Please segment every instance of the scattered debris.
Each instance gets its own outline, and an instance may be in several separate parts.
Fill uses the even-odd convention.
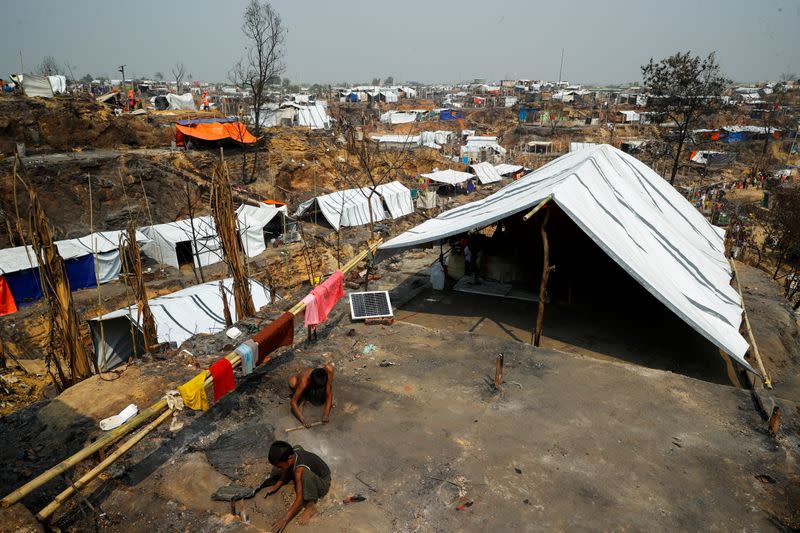
[[[391,361],[385,360],[384,360],[379,363],[380,368],[381,367],[390,367],[395,365],[395,363]]]
[[[363,501],[367,500],[366,499],[366,497],[360,494],[356,494],[358,495],[350,496],[348,497],[343,500],[343,504],[346,505]]]

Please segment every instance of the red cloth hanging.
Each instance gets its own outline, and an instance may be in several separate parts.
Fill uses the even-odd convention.
[[[311,291],[316,300],[319,323],[324,323],[327,319],[329,313],[338,301],[344,296],[343,283],[343,273],[340,271],[336,271],[327,279]]]
[[[235,388],[235,383],[232,366],[228,358],[222,357],[211,365],[209,368],[213,381],[214,400],[217,401],[223,396]]]
[[[4,276],[0,274],[0,316],[13,313],[17,311],[17,307],[9,286]]]
[[[252,340],[258,344],[258,356],[256,364],[260,364],[264,359],[269,354],[280,347],[293,344],[294,322],[294,314],[286,312],[253,336]]]

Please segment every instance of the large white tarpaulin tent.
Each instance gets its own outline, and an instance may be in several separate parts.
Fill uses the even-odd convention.
[[[337,232],[342,226],[347,227],[363,225],[384,220],[388,217],[383,206],[385,201],[391,218],[397,218],[413,212],[413,205],[410,190],[397,181],[377,186],[374,192],[369,188],[349,189],[315,197],[300,204],[294,217],[301,217],[310,213],[317,209]]]
[[[455,208],[423,223],[383,244],[381,250],[397,250],[435,241],[487,226],[533,207],[549,198],[611,258],[656,298],[694,329],[752,372],[744,357],[749,345],[739,332],[742,313],[742,303],[736,290],[730,285],[731,268],[724,254],[724,231],[713,226],[658,174],[639,160],[608,145],[601,145],[562,156],[484,199]]]
[[[483,162],[470,165],[481,184],[488,184],[501,181],[502,177],[492,164],[488,162]]]
[[[266,205],[254,206],[246,204],[242,204],[236,211],[238,224],[238,229],[246,255],[251,258],[256,256],[266,250],[266,244],[264,238],[264,228],[276,217],[280,217],[283,226],[287,212],[287,206],[284,205],[279,207]]]
[[[226,329],[223,302],[218,280],[194,286],[148,300],[156,325],[158,342],[174,343],[177,347],[194,335],[200,333],[214,334]],[[101,371],[109,370],[125,362],[135,353],[143,354],[146,350],[143,345],[140,318],[137,305],[114,311],[88,321],[97,362]],[[255,280],[249,280],[254,305],[256,311],[272,302],[269,290]],[[224,290],[233,321],[238,321],[232,289],[232,278],[223,280]]]
[[[436,182],[452,185],[454,185],[465,182],[475,177],[471,174],[466,172],[462,172],[451,169],[441,171],[436,171],[429,173],[421,174],[422,177]]]

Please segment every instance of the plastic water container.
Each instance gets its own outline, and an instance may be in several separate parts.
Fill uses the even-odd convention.
[[[436,261],[431,267],[431,272],[430,277],[432,286],[434,290],[443,290],[445,283],[445,276],[443,268],[440,262]]]

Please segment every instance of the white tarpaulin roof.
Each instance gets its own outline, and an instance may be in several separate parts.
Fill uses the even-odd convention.
[[[349,189],[315,197],[300,204],[294,217],[301,217],[313,208],[315,204],[329,224],[337,231],[343,226],[348,227],[370,224],[370,209],[372,213],[372,222],[377,222],[385,219],[385,213],[380,194],[374,193],[369,201],[370,189]]]
[[[431,173],[421,174],[422,177],[433,181],[453,185],[464,182],[475,177],[471,174],[466,172],[462,172],[451,169],[440,171],[435,171]]]
[[[168,102],[170,110],[196,110],[193,94],[187,93],[180,95],[170,93],[165,96]]]
[[[366,187],[361,189],[350,189],[316,197],[300,204],[294,217],[301,217],[307,213],[313,208],[315,203],[320,211],[331,226],[338,231],[341,226],[352,226],[365,225],[370,223],[369,205],[372,205],[373,222],[384,220],[387,216],[384,203],[388,209],[390,218],[396,219],[414,212],[414,208],[409,189],[397,181],[376,186],[370,202],[368,203],[371,189]]]
[[[405,112],[389,111],[380,115],[380,120],[382,123],[395,124],[399,124],[415,122],[417,118],[417,114],[413,112]]]
[[[263,252],[266,248],[266,244],[264,240],[264,227],[271,222],[274,217],[279,215],[285,216],[288,208],[284,205],[279,207],[266,205],[255,206],[243,204],[236,210],[238,225],[238,230],[242,238],[242,242],[246,255],[251,258],[256,256]]]
[[[518,172],[524,168],[522,165],[516,165],[512,164],[502,163],[503,164],[498,164],[494,167],[497,172],[502,176],[504,176]]]
[[[149,305],[154,317],[159,342],[173,342],[178,346],[194,335],[200,333],[214,334],[226,329],[222,299],[218,280],[182,289],[173,293],[157,297],[149,300]],[[97,359],[101,370],[107,370],[127,360],[133,352],[133,342],[131,338],[131,322],[139,329],[141,319],[138,315],[138,305],[114,311],[88,321],[90,326]],[[269,291],[257,281],[250,280],[250,287],[256,311],[269,304],[271,300]],[[226,296],[233,321],[237,321],[236,308],[232,290],[232,278],[223,280]],[[144,352],[141,341],[137,341],[139,354]],[[102,334],[100,327],[103,323]]]
[[[376,189],[383,199],[388,209],[392,219],[396,219],[405,216],[414,212],[414,207],[410,190],[398,181],[394,181],[386,184],[378,185]]]
[[[590,142],[570,142],[570,147],[569,152],[573,152],[593,147],[598,145],[598,143]]]
[[[607,254],[655,297],[706,338],[752,371],[744,358],[749,345],[739,333],[742,306],[738,293],[730,284],[731,268],[724,254],[723,232],[718,231],[671,186],[642,162],[608,145],[600,145],[560,157],[484,199],[455,208],[427,221],[383,244],[380,249],[400,249],[419,245],[487,226],[512,215],[531,208],[549,196]]]
[[[485,162],[470,165],[481,183],[483,184],[487,184],[501,181],[502,177],[491,163]]]
[[[316,102],[315,104],[307,106],[301,106],[297,108],[297,121],[299,126],[308,127],[312,129],[325,129],[329,128],[331,124],[331,120],[327,113],[326,107],[320,102]]]
[[[190,242],[195,266],[207,266],[223,261],[223,256],[213,219],[209,216],[193,218],[167,223],[144,227],[140,229],[151,241],[142,246],[142,252],[160,263],[179,268],[177,245],[182,242]]]

